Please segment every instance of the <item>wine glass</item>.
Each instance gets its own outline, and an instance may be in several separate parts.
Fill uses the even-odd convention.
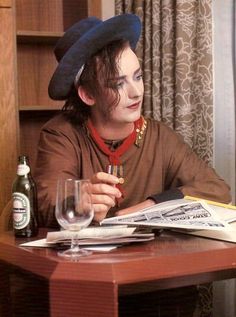
[[[75,260],[80,257],[88,255],[92,252],[90,251],[79,248],[78,237],[78,232],[89,225],[93,219],[94,213],[91,197],[91,182],[88,180],[62,179],[59,179],[57,184],[56,206],[55,211],[56,219],[62,228],[71,231],[73,231],[71,240],[71,244],[70,248],[64,251],[58,252],[58,255],[68,259]]]

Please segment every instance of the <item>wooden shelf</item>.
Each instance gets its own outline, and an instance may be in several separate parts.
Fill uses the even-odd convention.
[[[30,157],[33,173],[35,164],[38,140],[41,127],[57,113],[64,103],[51,100],[48,95],[48,84],[57,64],[54,54],[55,44],[68,28],[80,20],[90,16],[96,16],[100,18],[102,0],[0,0],[0,47],[1,51],[0,58],[0,104],[1,108],[0,119],[1,128],[0,141],[1,154],[0,169],[1,176],[0,183],[0,214],[11,197],[11,186],[16,173],[17,157],[19,153],[25,153]]]
[[[40,109],[41,111],[19,111],[20,133],[20,151],[26,155],[28,155],[30,158],[32,173],[34,172],[37,155],[37,147],[39,139],[42,126],[56,114],[56,110],[47,110],[47,111]]]
[[[54,54],[54,49],[57,42],[63,35],[65,31],[75,23],[91,15],[100,17],[101,13],[101,0],[14,0],[15,8],[15,17],[16,37],[17,83],[18,89],[17,108],[19,116],[20,136],[20,151],[30,157],[33,172],[34,170],[37,151],[37,146],[41,127],[58,112],[62,109],[65,101],[55,101],[49,98],[48,93],[48,85],[53,74],[58,64]]]
[[[79,20],[88,16],[89,7],[92,5],[93,8],[95,2],[100,3],[100,0],[93,1],[89,0],[16,0],[16,26],[17,30],[42,31],[49,31],[62,32]]]
[[[25,31],[19,30],[21,31],[17,31],[17,43],[20,44],[55,44],[58,40],[59,38],[63,36],[64,32],[52,32],[32,31]]]
[[[34,43],[32,44],[26,43],[28,44],[19,44],[17,50],[17,55],[18,61],[17,65],[18,69],[18,84],[19,100],[18,104],[24,108],[29,107],[29,108],[33,105],[40,105],[49,109],[53,108],[58,107],[58,102],[50,99],[48,95],[48,84],[52,75],[54,71],[57,66],[57,62],[53,52],[55,45],[49,44],[45,44],[41,43],[40,45]]]
[[[64,103],[62,102],[58,102],[56,105],[50,106],[50,108],[46,105],[39,105],[25,106],[23,105],[19,106],[19,111],[23,112],[26,111],[57,111],[62,109]]]

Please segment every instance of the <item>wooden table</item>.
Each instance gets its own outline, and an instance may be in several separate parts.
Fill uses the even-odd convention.
[[[20,273],[33,279],[35,297],[40,290],[35,282],[41,281],[47,300],[44,304],[49,312],[44,316],[79,317],[95,316],[107,317],[118,316],[118,300],[119,296],[172,288],[209,282],[236,277],[236,244],[196,237],[167,231],[156,237],[154,241],[146,243],[124,246],[108,253],[95,253],[76,262],[67,262],[58,257],[55,250],[46,248],[23,248],[18,245],[25,240],[15,239],[10,232],[0,235],[0,295],[1,307],[0,316],[10,316],[8,287],[11,283],[9,277],[12,272]],[[45,236],[45,231],[41,231],[41,235]]]

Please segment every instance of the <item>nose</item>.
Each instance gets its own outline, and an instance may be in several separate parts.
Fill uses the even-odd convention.
[[[141,96],[142,96],[143,92],[143,83],[141,82],[130,82],[128,86],[128,97],[131,98],[137,98]]]

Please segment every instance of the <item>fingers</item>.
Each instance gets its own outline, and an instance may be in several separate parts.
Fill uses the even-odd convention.
[[[100,222],[106,217],[107,213],[107,211],[105,212],[96,212],[95,211],[93,220],[99,223]]]
[[[97,195],[105,195],[116,198],[120,198],[121,197],[121,193],[119,189],[113,185],[106,184],[102,183],[92,184],[92,194]]]
[[[106,206],[108,208],[114,207],[116,202],[114,196],[111,196],[103,194],[92,194],[92,202],[94,206],[95,211],[99,212],[101,211],[105,211]]]
[[[106,195],[99,194],[101,195],[92,195],[92,200],[94,211],[94,220],[98,221],[99,222],[105,218],[110,208],[114,207],[116,203],[114,195],[113,197]]]
[[[104,184],[100,183],[98,184],[93,184],[92,187],[92,202],[94,207],[94,211],[97,212],[108,212],[108,210],[112,207],[114,207],[116,203],[116,199],[121,197],[121,193],[118,188],[117,188],[112,185]]]
[[[120,191],[115,185],[119,183],[119,179],[115,176],[107,173],[101,172],[94,174],[91,180],[92,184],[91,188],[92,196],[92,201],[94,209],[94,220],[99,221],[100,221],[105,218],[109,209],[115,206],[116,204],[116,199],[121,197],[123,195]]]
[[[110,174],[103,172],[99,172],[95,174],[94,174],[91,180],[91,182],[95,184],[96,183],[106,183],[111,185],[115,185],[119,183],[119,178],[111,174]]]

